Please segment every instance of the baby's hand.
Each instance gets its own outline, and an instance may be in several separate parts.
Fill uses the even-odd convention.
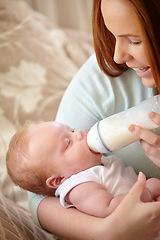
[[[141,196],[141,201],[144,202],[151,202],[152,200],[152,195],[150,191],[146,188],[145,187],[144,191]]]
[[[158,196],[158,197],[153,200],[157,201],[160,201],[160,196]]]

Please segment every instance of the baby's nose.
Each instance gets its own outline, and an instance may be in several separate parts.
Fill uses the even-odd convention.
[[[77,130],[76,135],[77,140],[82,140],[84,136],[84,135],[83,131],[78,131]]]

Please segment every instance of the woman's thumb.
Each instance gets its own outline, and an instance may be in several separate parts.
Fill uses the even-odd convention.
[[[136,183],[134,185],[130,191],[130,193],[132,196],[132,198],[135,198],[140,200],[142,194],[146,186],[146,176],[141,172],[139,172],[138,179]]]
[[[139,172],[138,177],[138,181],[140,182],[144,182],[142,183],[146,184],[146,178],[145,174],[144,174],[141,172]]]

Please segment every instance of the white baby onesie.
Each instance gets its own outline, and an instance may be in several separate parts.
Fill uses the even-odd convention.
[[[93,181],[104,185],[107,190],[108,191],[114,196],[115,196],[128,193],[136,181],[137,179],[137,175],[132,167],[124,167],[122,160],[114,156],[109,156],[107,157],[103,156],[102,159],[102,163],[103,165],[93,167],[81,172],[74,175],[73,175],[59,186],[55,193],[56,196],[60,196],[60,202],[62,206],[66,208],[71,207],[73,206],[66,201],[66,196],[72,188],[82,183]]]

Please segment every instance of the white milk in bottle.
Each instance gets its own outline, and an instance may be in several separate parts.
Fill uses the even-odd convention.
[[[124,147],[138,140],[139,138],[129,131],[128,128],[131,124],[135,124],[149,130],[157,129],[158,127],[154,122],[149,119],[148,114],[152,111],[156,112],[160,114],[160,94],[146,100],[135,106],[125,111],[113,115],[98,122],[92,127],[88,133],[87,138],[87,142],[90,149],[96,152],[106,153],[114,151]]]

